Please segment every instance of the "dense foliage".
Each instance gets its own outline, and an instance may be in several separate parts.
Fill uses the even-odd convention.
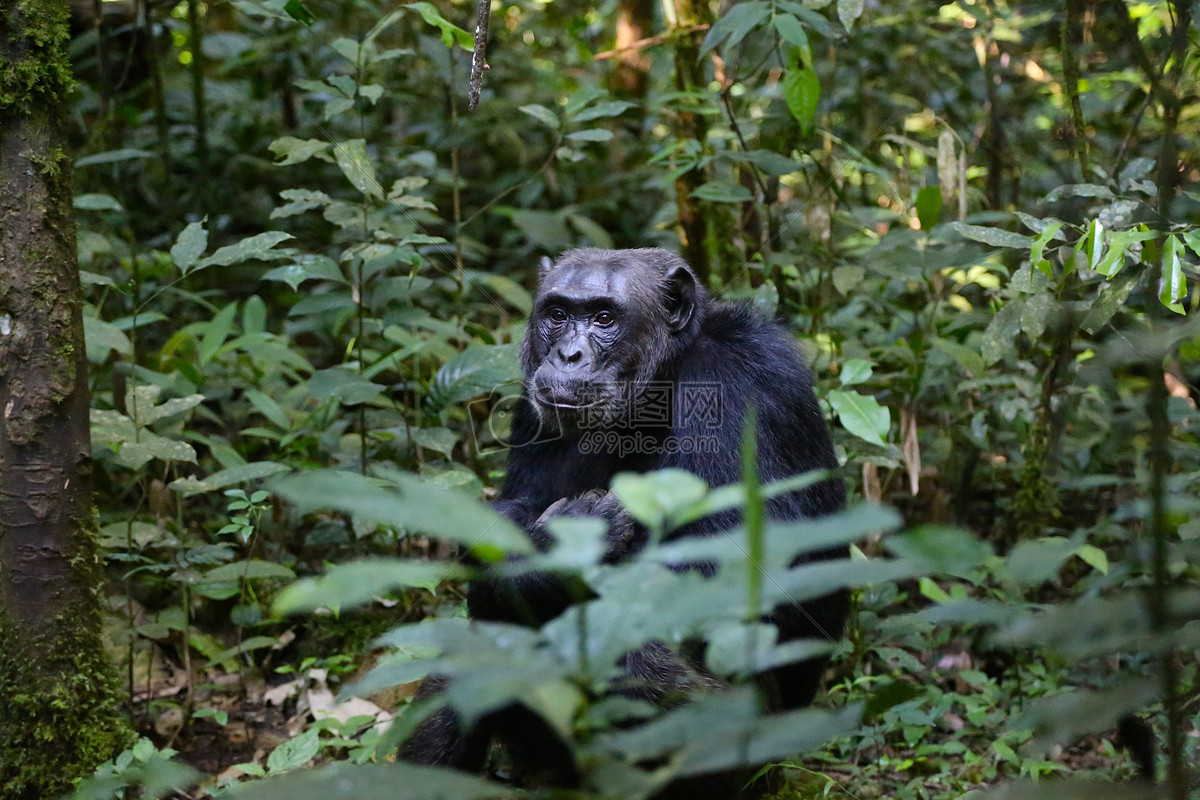
[[[771,761],[781,796],[949,798],[1022,779],[1131,779],[1135,767],[1113,745],[1118,720],[1134,753],[1147,726],[1160,734],[1160,778],[1183,798],[1183,764],[1197,762],[1197,708],[1200,337],[1196,324],[1200,223],[1196,29],[1187,3],[1093,0],[945,3],[762,0],[709,4],[494,2],[481,103],[466,111],[475,7],[458,1],[400,5],[292,0],[126,4],[120,0],[78,8],[75,193],[93,399],[92,432],[114,655],[124,665],[131,716],[148,737],[115,758],[79,796],[158,796],[200,766],[201,793],[326,798],[332,780],[365,796],[506,796],[509,785],[391,764],[396,741],[433,708],[410,704],[415,682],[431,670],[458,678],[442,699],[469,715],[518,698],[544,716],[575,748],[593,796],[639,798],[672,776]],[[586,523],[556,527],[562,546],[526,564],[581,574],[599,597],[538,632],[462,623],[460,548],[490,560],[523,549],[523,538],[480,505],[503,477],[506,400],[520,386],[516,352],[538,259],[575,245],[678,247],[719,296],[744,299],[790,324],[810,352],[854,504],[844,516],[801,527],[813,540],[858,542],[855,561],[758,576],[728,539],[692,551],[724,566],[713,581],[657,568],[680,555],[665,544],[626,564],[597,567],[597,530]],[[735,677],[806,653],[774,643],[756,611],[836,585],[854,586],[856,615],[817,709],[762,718],[744,685],[668,709],[626,708],[603,693],[617,655],[649,639],[706,641],[709,667]],[[660,533],[708,507],[762,501],[753,479],[739,496],[669,473],[625,480],[618,493],[630,512]],[[757,547],[798,531],[752,525],[740,535]],[[1062,784],[1052,796],[1103,797],[1095,785]],[[632,714],[650,719],[643,727],[614,728]]]

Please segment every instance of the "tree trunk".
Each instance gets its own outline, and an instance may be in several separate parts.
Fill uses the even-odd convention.
[[[712,267],[706,245],[709,231],[703,203],[691,194],[706,181],[706,176],[700,167],[681,174],[675,181],[676,202],[683,255],[703,283],[707,284],[711,278]],[[696,29],[698,25],[711,23],[712,19],[706,3],[695,0],[673,0],[675,14],[674,39],[675,88],[681,92],[701,89],[705,86],[704,70],[699,58],[700,45],[705,32]],[[707,122],[704,116],[689,110],[682,109],[677,112],[675,130],[676,136],[682,140],[692,140],[698,143],[702,150],[707,146]]]
[[[99,587],[101,576],[92,517],[86,364],[70,179],[70,161],[64,151],[65,97],[72,81],[65,53],[67,0],[0,0],[0,191],[0,699],[0,797],[45,798],[57,796],[119,749],[124,733],[117,710],[113,669],[102,646]]]

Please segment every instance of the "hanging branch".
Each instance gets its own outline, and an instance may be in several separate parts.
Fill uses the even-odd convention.
[[[486,61],[486,50],[490,13],[490,0],[479,0],[477,22],[474,34],[474,45],[471,72],[469,82],[469,100],[468,109],[473,112],[478,105],[484,74],[490,68]]]

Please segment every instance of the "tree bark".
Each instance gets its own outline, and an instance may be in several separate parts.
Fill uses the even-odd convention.
[[[118,749],[125,730],[116,711],[114,670],[102,646],[99,586],[101,578],[91,509],[89,403],[69,163],[63,144],[66,120],[65,96],[72,82],[65,54],[67,0],[0,0],[0,251],[0,694],[6,707],[0,715],[0,797],[22,798],[56,797]]]
[[[708,284],[712,269],[707,248],[708,222],[701,202],[691,194],[706,181],[703,169],[695,168],[680,175],[675,181],[676,202],[683,255],[703,283]],[[704,34],[697,26],[712,22],[711,14],[706,3],[695,0],[672,0],[676,17],[673,31],[674,40],[675,89],[682,92],[700,89],[705,85],[704,70],[699,58],[700,45]],[[675,130],[678,139],[696,141],[703,150],[707,145],[708,126],[704,116],[689,110],[682,109],[677,112]]]

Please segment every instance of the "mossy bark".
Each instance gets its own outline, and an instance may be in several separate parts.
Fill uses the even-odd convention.
[[[0,798],[55,798],[123,746],[126,731],[117,710],[113,669],[101,645],[100,570],[92,517],[86,364],[68,156],[64,153],[65,97],[72,79],[65,55],[67,0],[0,0],[0,619]]]

